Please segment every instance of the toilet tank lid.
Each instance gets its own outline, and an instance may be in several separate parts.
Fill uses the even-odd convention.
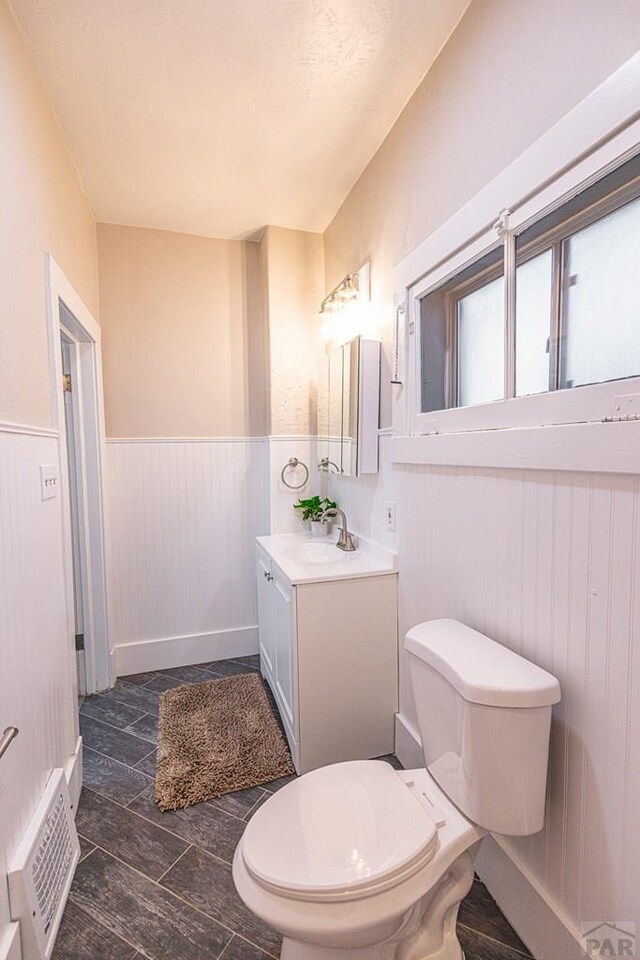
[[[550,705],[560,700],[560,688],[558,680],[546,671],[502,645],[458,621],[450,619],[440,619],[420,623],[409,630],[405,639],[405,649],[440,673],[458,692],[467,701],[486,705],[523,708]]]

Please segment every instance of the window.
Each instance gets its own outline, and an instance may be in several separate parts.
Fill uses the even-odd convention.
[[[426,413],[570,389],[640,376],[640,157],[636,157],[515,235],[506,230],[502,241],[480,259],[423,296],[420,303],[421,412]]]

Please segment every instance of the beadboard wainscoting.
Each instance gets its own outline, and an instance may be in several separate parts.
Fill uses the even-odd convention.
[[[299,498],[307,498],[316,494],[324,495],[328,485],[326,472],[318,472],[318,441],[316,437],[304,436],[270,436],[268,440],[269,446],[269,471],[270,503],[269,514],[270,532],[276,534],[298,532],[303,530],[299,513],[292,508]],[[288,461],[293,458],[301,462],[295,467],[287,467]],[[290,484],[298,485],[296,489],[286,485],[285,480]]]
[[[63,558],[60,495],[42,501],[40,490],[40,465],[58,465],[58,439],[52,431],[0,423],[0,515],[3,521],[0,542],[0,732],[9,726],[17,726],[20,732],[3,757],[0,777],[0,931],[5,918],[3,908],[6,888],[3,874],[6,869],[5,854],[9,863],[22,837],[54,767],[64,767],[70,777],[73,766],[71,759],[78,747],[74,643],[67,622]]]
[[[257,652],[257,619],[255,589],[255,537],[269,531],[268,449],[263,438],[224,438],[196,440],[108,440],[106,445],[107,497],[107,535],[109,582],[110,635],[118,675],[249,654]]]
[[[329,476],[331,496],[345,512],[350,529],[358,534],[383,544],[390,549],[397,550],[397,523],[396,530],[389,530],[385,522],[385,504],[396,502],[394,470],[390,460],[391,431],[379,431],[379,474],[364,475],[360,478],[344,477],[333,474]]]
[[[544,959],[578,955],[580,933],[587,921],[639,920],[640,878],[635,855],[640,848],[640,822],[635,809],[640,791],[640,483],[637,476],[436,467],[385,464],[389,448],[386,439],[381,442],[381,473],[364,481],[331,480],[331,489],[356,519],[355,532],[380,537],[385,501],[396,501],[400,578],[400,638],[412,624],[437,617],[455,617],[510,647],[558,676],[563,700],[554,708],[546,825],[542,833],[527,839],[500,839],[500,846],[488,843],[479,865],[495,896],[535,956]],[[401,655],[400,711],[396,749],[404,763],[416,763],[415,716],[405,656]],[[512,897],[516,875],[521,889]]]

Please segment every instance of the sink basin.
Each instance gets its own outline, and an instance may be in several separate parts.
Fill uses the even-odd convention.
[[[397,572],[396,553],[361,536],[357,537],[357,550],[348,552],[338,549],[334,538],[313,539],[306,534],[293,533],[258,537],[257,542],[260,548],[265,551],[292,585],[381,575]]]
[[[345,551],[338,549],[334,542],[317,542],[301,541],[290,546],[286,551],[287,556],[296,561],[302,563],[321,564],[334,563],[347,558],[348,554]]]

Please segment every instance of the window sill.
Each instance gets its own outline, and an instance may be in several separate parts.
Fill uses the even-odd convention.
[[[399,464],[419,464],[437,466],[477,467],[524,470],[546,470],[595,473],[640,474],[640,420],[617,422],[595,422],[471,431],[467,432],[404,437],[395,435],[391,441],[391,462]]]

